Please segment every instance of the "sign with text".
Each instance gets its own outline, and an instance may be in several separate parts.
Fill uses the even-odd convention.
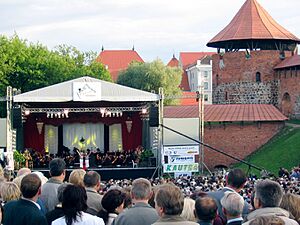
[[[164,155],[194,155],[199,154],[199,145],[191,145],[187,146],[164,146]]]
[[[190,155],[175,156],[171,155],[170,157],[169,155],[170,161],[168,161],[172,164],[188,164],[193,163],[195,162],[194,155],[188,156]]]
[[[193,172],[198,172],[198,163],[193,163],[191,164],[164,164],[164,173],[176,173]]]
[[[81,101],[85,102],[92,101],[100,101],[101,99],[101,83],[99,82],[74,82],[73,85],[73,101]]]

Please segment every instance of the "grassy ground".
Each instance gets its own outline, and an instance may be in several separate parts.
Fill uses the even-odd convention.
[[[286,127],[278,134],[266,144],[253,154],[246,158],[246,161],[263,168],[273,173],[277,176],[279,167],[283,167],[289,170],[293,167],[300,164],[300,128]],[[248,167],[237,163],[234,167],[244,168],[245,170],[249,168]],[[255,172],[256,174],[260,174],[256,170],[252,169],[251,173]]]

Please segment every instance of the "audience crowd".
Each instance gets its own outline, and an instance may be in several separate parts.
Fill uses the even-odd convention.
[[[66,180],[66,162],[58,157],[49,162],[49,179],[39,172],[33,172],[26,168],[20,169],[14,178],[11,178],[0,169],[0,193],[2,202],[0,218],[1,224],[8,225],[123,225],[191,225],[195,224],[208,225],[237,225],[242,224],[249,225],[280,224],[295,225],[300,223],[300,186],[299,167],[295,168],[290,173],[281,167],[277,177],[263,177],[259,179],[254,176],[247,177],[244,171],[240,169],[233,169],[227,172],[223,171],[207,176],[187,176],[176,178],[167,178],[145,179],[145,178],[102,181],[100,175],[94,171],[87,171],[80,169],[74,169]]]

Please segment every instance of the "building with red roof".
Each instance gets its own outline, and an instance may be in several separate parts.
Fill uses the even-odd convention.
[[[102,50],[98,57],[97,56],[97,61],[98,61],[105,65],[105,66],[111,74],[112,80],[116,82],[118,78],[118,74],[123,70],[126,70],[129,64],[134,61],[140,62],[144,62],[144,61],[137,52],[133,49],[131,50]]]
[[[294,68],[298,63],[299,57],[293,56],[297,49],[296,46],[300,43],[300,39],[298,38],[276,22],[264,8],[259,4],[257,0],[246,0],[243,5],[229,24],[207,43],[208,47],[217,48],[218,54],[212,56],[213,60],[212,74],[213,78],[213,103],[218,104],[272,104],[278,107],[286,115],[291,116],[300,115],[300,88],[295,87],[296,80],[295,75],[288,83],[281,74],[286,73],[287,69]]]
[[[174,54],[173,55],[173,56],[171,60],[167,63],[167,66],[172,67],[179,67],[179,62],[177,58],[176,58]]]

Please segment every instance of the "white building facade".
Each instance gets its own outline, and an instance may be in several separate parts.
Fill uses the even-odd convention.
[[[202,58],[204,59],[198,60],[193,64],[187,67],[186,70],[187,74],[191,93],[192,92],[200,91],[200,87],[203,87],[203,92],[204,96],[205,104],[212,104],[212,62],[211,57],[206,57]]]

